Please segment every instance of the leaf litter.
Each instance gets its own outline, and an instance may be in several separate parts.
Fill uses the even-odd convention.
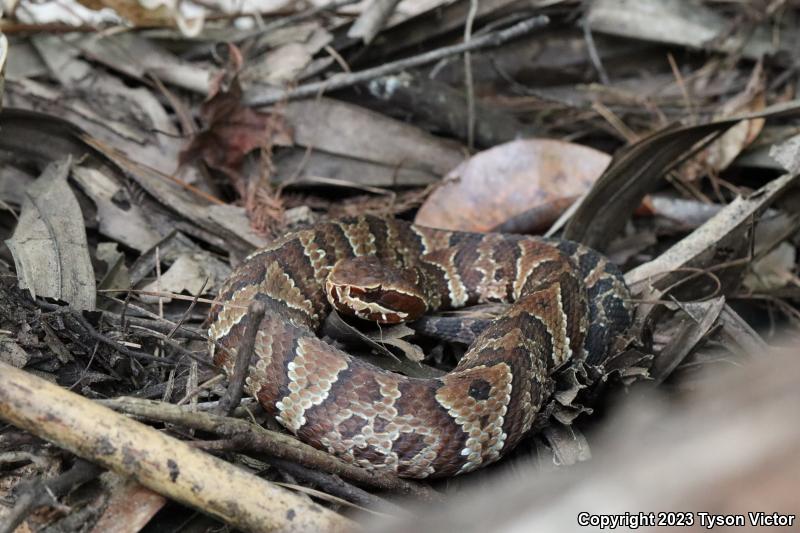
[[[800,323],[798,269],[800,107],[791,57],[797,45],[792,23],[800,14],[791,2],[730,3],[692,0],[566,2],[460,1],[420,0],[294,4],[277,0],[178,2],[99,0],[45,4],[18,0],[0,14],[0,226],[5,244],[0,253],[0,361],[97,403],[105,400],[165,433],[221,456],[270,484],[287,483],[310,490],[332,529],[363,521],[354,508],[404,516],[402,497],[435,502],[483,482],[495,470],[524,472],[527,477],[592,459],[596,436],[615,404],[655,390],[678,400],[689,390],[710,388],[717,375],[769,356],[770,347],[796,343]],[[208,359],[204,319],[221,281],[250,252],[292,229],[325,218],[362,213],[396,216],[422,224],[464,230],[525,232],[570,238],[606,252],[624,270],[637,312],[636,325],[603,365],[570,368],[554,375],[555,387],[527,442],[495,468],[440,483],[411,482],[390,476],[371,477],[283,434],[261,409],[246,399],[230,416],[209,420],[227,389]],[[189,528],[294,529],[288,511],[248,523],[247,509],[222,516],[200,500],[170,498],[166,488],[139,485],[91,453],[73,456],[69,429],[48,444],[33,430],[7,425],[1,429],[0,521],[19,527],[75,529],[89,515],[95,529],[125,521],[132,531],[171,524],[168,508]],[[349,351],[395,372],[433,378],[454,367],[465,343],[431,337],[425,323],[373,329],[332,314],[323,335]],[[503,307],[447,313],[440,318],[464,323],[491,320]],[[464,26],[473,27],[471,41],[464,44]],[[54,399],[52,417],[64,413]],[[124,395],[149,403],[124,403]],[[92,459],[110,468],[102,475]]]

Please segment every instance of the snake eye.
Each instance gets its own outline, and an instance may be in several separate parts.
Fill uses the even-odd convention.
[[[373,255],[340,260],[332,269],[326,281],[326,291],[329,302],[340,312],[367,320],[390,324],[414,320],[422,315],[427,309],[427,304],[421,290],[415,285],[418,277],[414,271],[399,268],[394,265],[388,265]]]

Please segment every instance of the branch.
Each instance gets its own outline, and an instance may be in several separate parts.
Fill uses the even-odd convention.
[[[359,484],[383,490],[398,492],[421,499],[431,501],[441,501],[441,495],[424,484],[400,478],[388,472],[372,471],[347,463],[336,457],[297,440],[295,437],[266,429],[241,419],[220,416],[202,412],[190,412],[179,406],[167,403],[126,397],[122,397],[110,400],[99,400],[98,402],[112,409],[145,419],[173,424],[234,439],[243,449],[298,463],[308,467],[346,478]]]
[[[358,72],[336,75],[327,80],[307,84],[292,90],[273,93],[245,100],[245,104],[256,107],[271,105],[279,101],[304,98],[347,87],[404,70],[414,68],[437,61],[446,57],[484,48],[496,47],[510,40],[524,35],[537,28],[543,27],[549,23],[549,18],[543,15],[525,20],[506,29],[473,39],[468,42],[444,47],[415,56]]]
[[[149,489],[222,520],[234,528],[246,531],[351,531],[358,528],[352,521],[258,477],[238,467],[216,458],[172,437],[26,372],[0,362],[0,418],[121,475],[131,477]]]

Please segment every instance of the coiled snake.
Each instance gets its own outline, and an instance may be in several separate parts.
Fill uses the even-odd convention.
[[[388,469],[404,477],[443,477],[467,472],[491,463],[512,449],[533,425],[535,416],[553,389],[550,376],[553,370],[577,360],[603,361],[611,342],[628,328],[631,320],[627,291],[618,269],[597,252],[568,241],[511,235],[466,233],[419,227],[397,220],[366,216],[318,224],[312,228],[291,233],[248,257],[226,281],[211,312],[209,334],[214,362],[229,371],[248,322],[247,306],[254,300],[264,301],[267,311],[258,330],[246,388],[286,428],[307,443],[366,468]],[[509,308],[481,332],[453,371],[437,379],[409,378],[377,368],[318,339],[315,333],[331,308],[330,300],[342,311],[387,322],[412,319],[425,311],[457,308],[482,302],[514,302]],[[388,274],[375,273],[385,267]]]

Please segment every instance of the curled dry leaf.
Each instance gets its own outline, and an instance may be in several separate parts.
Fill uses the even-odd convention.
[[[10,365],[16,368],[23,368],[29,362],[30,358],[29,354],[14,340],[1,334],[0,335],[0,361]]]
[[[106,8],[110,8],[119,16],[137,27],[159,25],[157,26],[170,25],[174,21],[185,36],[196,36],[202,31],[205,15],[205,9],[198,3],[175,0],[77,0],[82,4],[90,9],[99,10]]]
[[[246,101],[255,94],[295,81],[309,68],[317,54],[332,42],[334,36],[318,22],[309,21],[265,32],[258,36],[248,55],[248,62],[241,71],[240,78]],[[262,49],[266,50],[262,53],[257,53]]]
[[[68,302],[73,309],[94,310],[96,297],[94,273],[89,254],[84,222],[79,204],[66,180],[73,160],[69,157],[61,161],[49,165],[44,172],[27,190],[18,224],[12,236],[6,243],[13,256],[20,288],[29,290],[33,296],[44,296]]]
[[[448,181],[432,193],[420,209],[415,220],[417,224],[455,230],[488,231],[514,216],[534,208],[556,204],[565,207],[564,199],[579,196],[589,189],[609,164],[611,158],[606,154],[585,146],[552,139],[530,139],[512,141],[479,153],[461,164],[446,176]],[[549,210],[551,216],[558,217],[558,211]]]
[[[164,5],[148,6],[142,5],[145,3],[135,0],[78,0],[79,3],[90,9],[98,11],[108,7],[115,12],[118,16],[126,20],[135,26],[144,26],[165,25],[170,24],[172,19],[170,11]]]
[[[762,131],[765,123],[765,118],[756,118],[749,120],[744,120],[733,126],[702,151],[698,155],[686,168],[683,173],[684,177],[690,180],[695,180],[710,173],[713,175],[726,169],[743,150],[752,144]],[[715,118],[720,119],[743,113],[756,113],[764,110],[766,106],[765,85],[764,73],[762,63],[758,62],[754,68],[745,90],[727,101]]]

